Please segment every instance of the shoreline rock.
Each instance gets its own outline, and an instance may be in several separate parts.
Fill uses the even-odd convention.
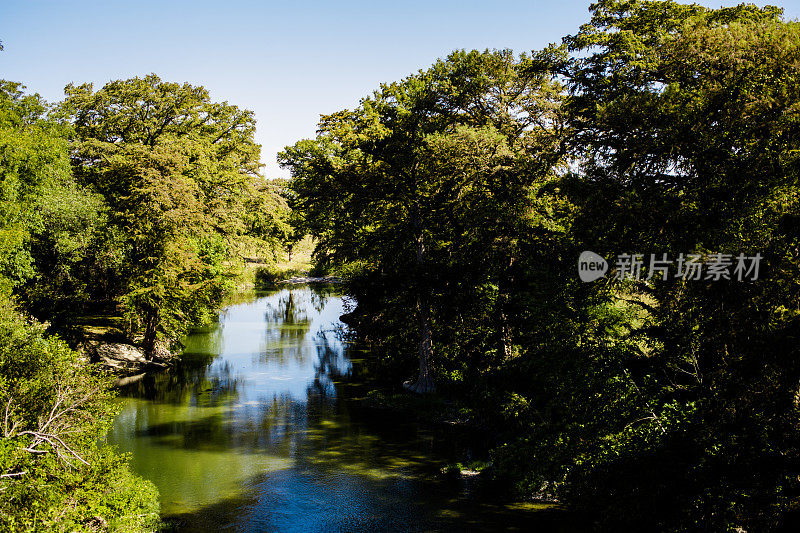
[[[164,343],[157,343],[153,354],[148,359],[142,349],[132,344],[124,343],[98,343],[89,347],[90,361],[101,363],[101,366],[124,378],[129,378],[152,371],[160,371],[172,366],[178,359],[177,355],[172,354]]]

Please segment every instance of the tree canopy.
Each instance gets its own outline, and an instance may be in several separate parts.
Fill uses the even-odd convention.
[[[205,88],[164,82],[153,75],[111,82],[95,92],[91,84],[66,87],[66,97],[56,114],[75,131],[71,151],[74,173],[80,184],[103,196],[109,209],[109,219],[117,265],[110,274],[116,279],[114,295],[123,305],[134,331],[143,328],[145,350],[152,351],[158,334],[174,340],[189,324],[199,322],[215,305],[235,271],[235,262],[241,255],[243,243],[249,235],[264,237],[281,233],[285,223],[279,213],[280,198],[258,175],[260,147],[254,141],[255,121],[251,112],[226,103],[212,102]]]
[[[351,320],[362,338],[377,346],[372,370],[391,378],[418,370],[410,389],[427,393],[435,387],[463,400],[486,432],[496,436],[491,473],[496,481],[513,482],[521,495],[551,494],[592,515],[607,529],[771,529],[793,508],[798,489],[797,366],[797,208],[800,25],[783,20],[780,8],[747,6],[715,9],[664,2],[603,0],[592,6],[592,20],[561,44],[518,57],[506,51],[458,52],[401,81],[383,85],[356,108],[322,117],[317,139],[300,141],[282,152],[281,163],[292,171],[293,207],[319,241],[318,258],[347,275],[360,303]],[[694,255],[705,260],[757,255],[765,260],[756,280],[722,276],[688,280],[645,261],[640,278],[622,277],[612,258],[621,254]],[[611,261],[611,272],[594,283],[581,283],[574,268],[583,250],[590,250]]]

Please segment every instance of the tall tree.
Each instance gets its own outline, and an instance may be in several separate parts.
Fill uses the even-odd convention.
[[[280,155],[281,163],[293,171],[290,186],[297,196],[295,208],[303,213],[308,229],[320,238],[319,251],[337,262],[364,260],[411,296],[395,295],[395,307],[413,309],[416,324],[418,376],[405,385],[416,392],[433,391],[434,316],[450,296],[442,272],[454,264],[453,253],[480,253],[488,265],[499,255],[503,270],[494,274],[503,280],[501,301],[506,297],[509,268],[514,262],[514,239],[501,236],[519,212],[532,182],[549,173],[558,157],[553,132],[557,125],[558,90],[547,77],[526,74],[527,57],[517,59],[511,52],[457,52],[428,69],[396,83],[383,85],[356,109],[323,117],[317,139],[298,142]],[[476,217],[485,222],[484,233],[470,231],[469,217]],[[509,334],[503,333],[500,342],[502,352],[511,354]],[[522,153],[542,156],[538,164],[522,161]],[[506,311],[502,302],[498,316],[502,322]],[[471,143],[467,149],[458,148],[460,143]]]
[[[71,173],[68,151],[68,129],[45,117],[48,107],[37,95],[26,95],[22,84],[0,81],[0,221],[0,248],[0,276],[24,301],[29,310],[49,320],[60,314],[72,304],[86,300],[88,293],[82,279],[82,272],[95,242],[96,230],[104,225],[104,209],[102,198],[77,185]]]
[[[123,458],[99,444],[109,427],[114,413],[110,377],[96,371],[60,340],[45,334],[45,326],[18,311],[16,304],[52,317],[65,301],[80,302],[86,297],[79,275],[92,247],[97,229],[103,226],[102,199],[77,186],[71,175],[68,152],[68,129],[45,117],[48,106],[36,95],[26,95],[21,84],[0,80],[0,408],[2,412],[0,427],[0,528],[6,531],[63,531],[92,530],[105,524],[114,530],[149,531],[159,525],[157,492],[152,484],[132,475]]]
[[[116,253],[122,255],[117,296],[122,302],[135,329],[142,328],[144,350],[151,352],[160,333],[173,338],[182,328],[203,315],[204,309],[218,299],[229,268],[228,261],[234,256],[236,239],[247,230],[244,220],[245,208],[258,184],[259,146],[254,141],[255,121],[252,113],[226,103],[213,103],[204,87],[164,82],[153,75],[111,82],[95,92],[91,84],[68,87],[59,115],[74,127],[75,137],[72,147],[73,167],[80,182],[103,195],[109,207],[110,223],[122,233],[123,241]]]

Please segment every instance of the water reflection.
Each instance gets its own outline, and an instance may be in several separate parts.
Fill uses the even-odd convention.
[[[181,364],[170,372],[150,376],[122,391],[123,408],[107,438],[109,442],[132,454],[133,470],[155,482],[160,491],[164,515],[177,517],[180,531],[216,531],[227,527],[239,531],[346,531],[446,529],[478,528],[474,519],[453,508],[453,487],[442,487],[430,473],[439,464],[429,459],[434,440],[410,426],[383,416],[356,415],[341,397],[347,388],[337,387],[339,378],[352,370],[345,339],[346,328],[337,318],[346,310],[343,298],[329,290],[293,287],[260,297],[240,298],[223,312],[217,325],[189,336]],[[484,527],[493,522],[480,519]]]

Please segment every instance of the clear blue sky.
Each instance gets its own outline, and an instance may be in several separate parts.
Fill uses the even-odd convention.
[[[286,145],[314,135],[319,115],[354,106],[382,82],[398,80],[456,49],[510,48],[520,53],[542,47],[576,31],[589,17],[589,0],[539,1],[410,0],[391,2],[342,0],[338,2],[284,1],[160,1],[2,0],[0,7],[0,37],[6,50],[0,53],[0,78],[22,82],[49,101],[61,100],[66,83],[94,82],[97,88],[108,81],[154,72],[165,80],[205,85],[214,100],[225,100],[255,112],[258,123],[257,141],[263,145],[262,159],[267,177],[285,175],[275,164],[275,154]],[[771,1],[754,3],[783,5],[788,19],[800,18],[800,0]],[[710,7],[740,3],[719,0],[697,2]]]

